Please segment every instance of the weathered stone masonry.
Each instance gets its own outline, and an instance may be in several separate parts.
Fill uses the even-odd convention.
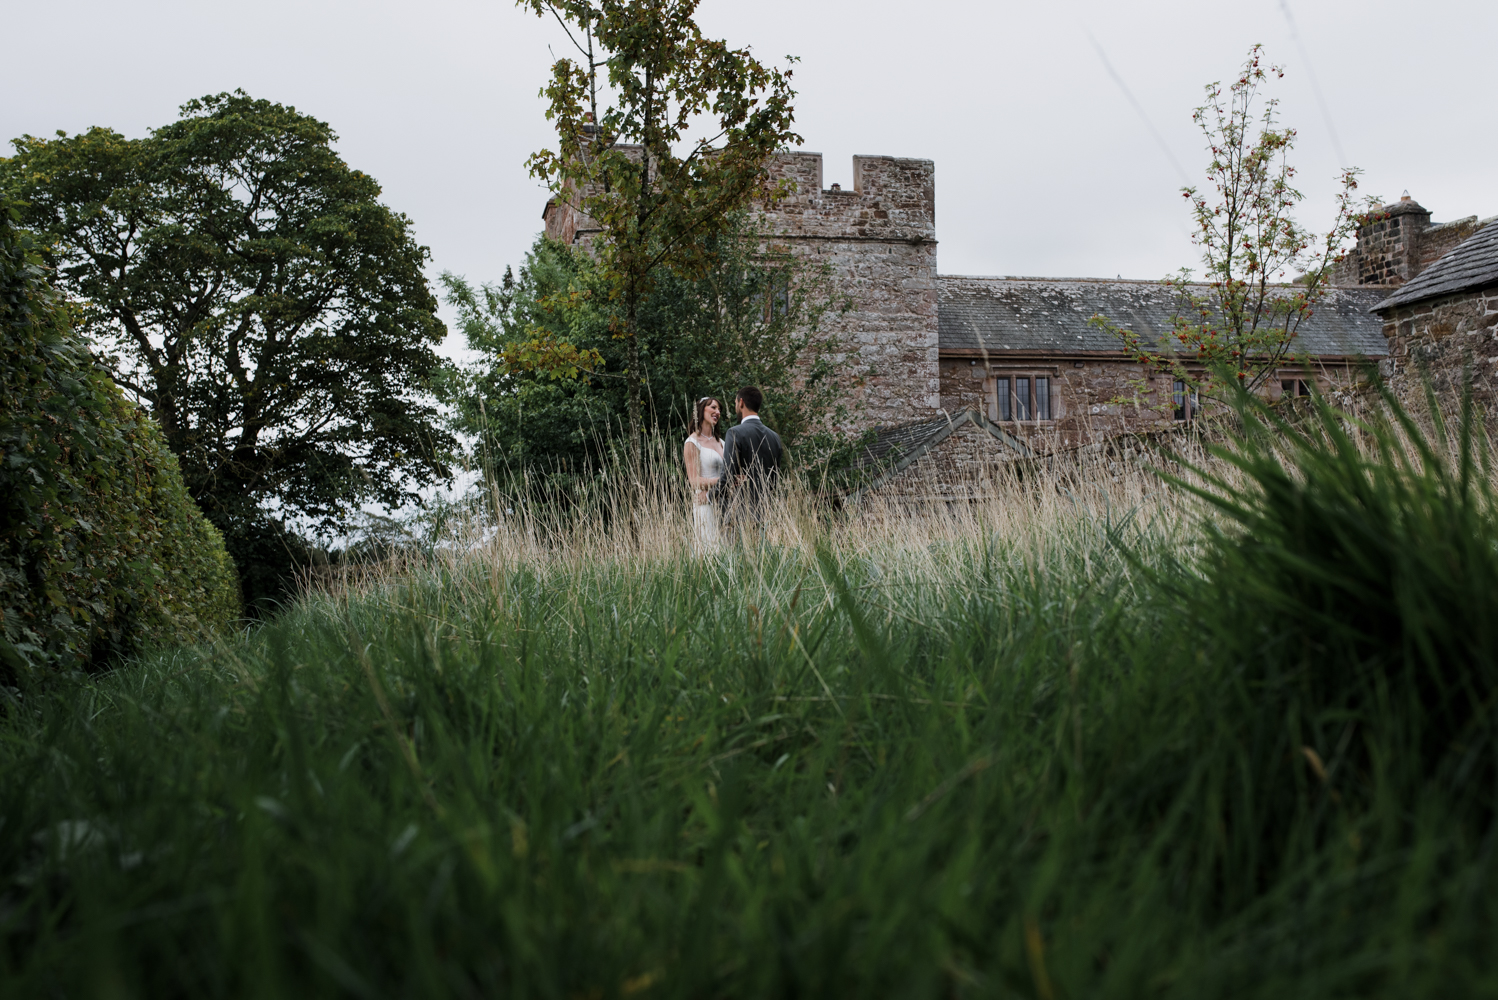
[[[1090,324],[1091,317],[1101,314],[1152,343],[1165,342],[1179,307],[1173,292],[1157,282],[1090,279],[984,278],[944,276],[939,280],[942,406],[950,413],[971,407],[1001,422],[1000,393],[1020,387],[1019,379],[1047,379],[1050,413],[1012,423],[1013,431],[1038,451],[1075,447],[1110,435],[1154,432],[1178,422],[1175,380],[1131,361],[1113,335]],[[1327,384],[1347,378],[1364,356],[1382,356],[1384,347],[1377,322],[1366,312],[1382,295],[1377,290],[1333,289],[1296,333],[1296,352],[1312,355],[1312,371],[1303,371],[1298,361],[1287,364],[1269,380],[1270,395],[1277,395],[1283,383],[1311,379]]]
[[[931,417],[939,411],[937,293],[934,173],[933,161],[879,156],[856,156],[853,160],[853,190],[824,189],[822,154],[797,152],[777,156],[771,174],[794,185],[791,193],[762,216],[766,243],[830,266],[853,306],[845,315],[830,317],[826,332],[839,336],[852,350],[846,362],[849,373],[867,373],[861,400],[861,425],[885,426]]]
[[[1339,286],[1362,286],[1397,287],[1412,280],[1489,222],[1473,216],[1447,223],[1432,224],[1431,213],[1405,194],[1398,202],[1378,208],[1374,221],[1359,230],[1356,245],[1334,269],[1333,284]]]
[[[1423,379],[1428,376],[1438,393],[1450,400],[1461,394],[1464,379],[1469,378],[1474,400],[1491,417],[1498,413],[1498,333],[1498,284],[1494,287],[1393,308],[1384,314],[1384,329],[1390,344],[1388,369],[1393,385],[1404,395],[1418,395],[1423,388]]]
[[[1472,234],[1376,305],[1390,349],[1385,368],[1395,392],[1421,402],[1427,378],[1443,406],[1454,407],[1465,387],[1470,386],[1475,401],[1484,412],[1491,428],[1498,425],[1498,224],[1476,225]]]

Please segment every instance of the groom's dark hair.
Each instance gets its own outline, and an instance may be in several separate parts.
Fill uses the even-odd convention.
[[[746,386],[738,390],[736,398],[743,401],[744,405],[752,412],[758,413],[763,404],[763,394],[759,389],[753,386]]]

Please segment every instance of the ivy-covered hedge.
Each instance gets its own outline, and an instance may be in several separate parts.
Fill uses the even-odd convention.
[[[219,532],[207,522],[185,490],[176,461],[150,417],[125,398],[71,330],[68,303],[49,285],[33,236],[18,227],[14,209],[0,201],[0,611],[0,680],[9,685],[38,670],[94,669],[146,647],[208,638],[241,616],[236,574]]]

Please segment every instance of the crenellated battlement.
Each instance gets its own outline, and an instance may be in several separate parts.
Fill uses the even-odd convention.
[[[570,196],[576,189],[569,180],[565,188],[564,198],[553,197],[547,201],[542,214],[546,237],[571,245],[589,246],[596,235],[602,231],[598,223],[589,215],[576,206],[581,199]],[[618,143],[612,148],[621,152],[631,161],[638,164],[644,156],[644,146],[637,144]],[[595,193],[600,189],[591,181],[583,190],[589,193]]]
[[[900,242],[916,245],[935,241],[935,188],[933,160],[865,155],[853,156],[853,189],[824,188],[823,157],[821,153],[794,151],[775,155],[768,166],[771,179],[791,181],[792,193],[765,211],[770,236]],[[543,212],[547,236],[569,244],[587,243],[599,230],[596,222],[564,199],[549,199]],[[618,147],[637,160],[641,147],[622,145]]]
[[[853,189],[824,188],[823,158],[821,153],[795,151],[776,155],[769,166],[772,178],[790,180],[795,190],[766,213],[772,231],[789,236],[875,240],[916,244],[935,241],[935,198],[934,163],[930,160],[864,155],[853,156]]]

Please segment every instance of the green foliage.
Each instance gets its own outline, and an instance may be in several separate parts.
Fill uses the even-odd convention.
[[[300,587],[302,578],[314,563],[327,560],[329,553],[312,538],[308,538],[283,520],[257,511],[251,511],[238,516],[227,512],[220,515],[225,545],[238,572],[239,586],[247,614],[257,618],[268,617],[293,599]]]
[[[184,489],[176,461],[152,421],[122,394],[70,329],[68,305],[46,280],[34,236],[17,228],[14,209],[0,200],[0,491],[0,607],[5,615],[0,645],[0,681],[10,683],[38,668],[95,668],[147,646],[201,640],[225,629],[240,614],[234,571],[218,531],[207,522]]]
[[[442,458],[450,443],[425,392],[444,368],[433,349],[446,334],[422,271],[429,253],[412,238],[410,220],[379,203],[379,184],[339,159],[330,126],[286,107],[235,92],[188,102],[179,120],[134,141],[102,127],[74,136],[17,139],[15,157],[0,163],[0,183],[23,203],[26,223],[50,240],[62,288],[84,301],[79,328],[106,354],[117,382],[149,405],[179,463],[189,491],[213,521],[230,532],[272,508],[328,528],[338,527],[366,499],[399,506],[419,485],[447,475]]]
[[[791,130],[794,114],[789,70],[767,69],[745,49],[703,37],[693,18],[699,0],[518,0],[518,5],[558,20],[579,57],[557,59],[544,93],[557,133],[557,150],[541,150],[529,159],[532,174],[550,184],[557,200],[577,208],[602,229],[595,246],[607,295],[622,305],[615,333],[623,340],[629,427],[640,430],[648,374],[636,343],[642,319],[639,310],[664,269],[689,280],[701,277],[713,264],[713,237],[728,231],[751,201],[775,196],[764,169],[771,154],[801,139]],[[705,126],[710,135],[692,140],[688,133]],[[600,92],[614,104],[599,108]]]
[[[1343,244],[1369,215],[1353,206],[1359,169],[1343,168],[1333,224],[1324,236],[1318,238],[1294,221],[1293,209],[1304,197],[1291,183],[1297,170],[1287,162],[1296,134],[1293,129],[1278,127],[1278,99],[1268,99],[1259,111],[1259,89],[1271,75],[1283,77],[1283,69],[1261,65],[1261,46],[1255,45],[1225,97],[1220,81],[1206,85],[1206,102],[1192,113],[1212,156],[1206,172],[1213,191],[1211,198],[1190,186],[1181,190],[1191,206],[1194,225],[1193,241],[1202,249],[1206,293],[1198,291],[1187,268],[1162,283],[1172,290],[1178,308],[1171,328],[1160,343],[1099,314],[1090,322],[1117,337],[1133,359],[1199,389],[1207,384],[1209,371],[1224,370],[1237,385],[1255,391],[1294,355],[1297,331],[1326,293],[1335,263],[1344,255]],[[1291,272],[1301,273],[1291,287],[1282,283]]]
[[[1234,455],[1255,484],[1240,497],[1215,494],[1237,526],[1182,546],[1172,530],[1078,516],[1029,546],[987,536],[916,549],[830,542],[819,555],[771,548],[718,560],[558,560],[546,565],[450,564],[346,602],[312,599],[231,649],[187,651],[41,697],[0,722],[0,870],[11,873],[0,931],[0,986],[9,994],[785,997],[832,996],[1392,998],[1489,995],[1498,990],[1498,878],[1492,864],[1494,784],[1466,762],[1490,763],[1494,676],[1498,527],[1489,487],[1433,444],[1423,465],[1368,459],[1328,427],[1281,448],[1249,437]],[[1468,714],[1444,715],[1442,695],[1402,679],[1437,665]],[[1437,737],[1428,754],[1407,752],[1412,732]],[[1369,427],[1374,447],[1394,446],[1393,430]]]
[[[1425,436],[1385,389],[1380,399],[1390,416],[1355,423],[1317,397],[1306,420],[1293,420],[1244,392],[1237,401],[1244,427],[1230,448],[1212,448],[1247,480],[1248,490],[1209,476],[1209,487],[1196,489],[1223,517],[1206,522],[1201,583],[1184,595],[1183,610],[1213,626],[1202,638],[1209,648],[1225,642],[1246,648],[1241,681],[1261,704],[1275,704],[1329,777],[1350,772],[1341,796],[1368,795],[1379,756],[1393,755],[1419,762],[1424,775],[1479,806],[1484,823],[1492,817],[1498,765],[1498,504],[1488,443],[1468,401],[1452,436],[1436,410],[1434,435]]]
[[[828,425],[846,418],[846,403],[859,375],[840,367],[846,351],[840,339],[821,330],[825,315],[845,306],[828,273],[792,256],[765,256],[741,223],[713,240],[713,264],[695,281],[665,273],[639,305],[638,355],[646,376],[646,429],[674,438],[686,435],[693,400],[709,395],[721,398],[727,413],[737,387],[754,383],[766,392],[765,421],[779,432],[802,469],[816,469],[839,452]],[[502,284],[474,287],[458,275],[441,277],[470,348],[487,356],[447,392],[463,432],[478,437],[485,461],[492,470],[543,476],[588,474],[599,469],[628,419],[627,348],[614,334],[617,313],[600,266],[588,253],[540,237],[516,278],[508,272]],[[562,344],[595,360],[579,362],[577,379],[515,357],[535,342]]]

